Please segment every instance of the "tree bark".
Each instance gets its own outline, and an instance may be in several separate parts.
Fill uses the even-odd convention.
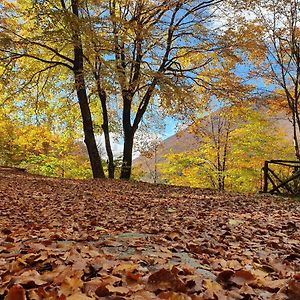
[[[297,129],[298,125],[296,121],[295,111],[292,111],[292,119],[293,133],[294,147],[295,151],[295,155],[298,160],[300,160],[300,155],[298,139]]]
[[[126,92],[124,92],[123,97],[123,126],[124,138],[123,155],[123,159],[120,178],[122,179],[129,180],[131,175],[132,161],[133,147],[134,135],[135,131],[132,126],[131,123],[131,99]]]
[[[99,80],[99,79],[96,75],[97,87],[98,95],[100,99],[102,110],[102,114],[103,120],[102,127],[104,135],[105,141],[105,145],[108,158],[108,175],[110,179],[114,178],[114,174],[115,170],[113,153],[112,151],[110,139],[109,127],[109,123],[107,107],[107,97],[105,91],[101,88]]]
[[[105,178],[105,175],[103,169],[100,155],[97,146],[94,133],[92,119],[86,92],[84,79],[83,76],[82,71],[78,70],[74,70],[77,95],[79,102],[81,114],[83,122],[84,137],[84,141],[87,147],[89,157],[92,169],[93,177],[96,178]]]
[[[122,165],[120,178],[122,179],[129,180],[131,175],[132,165],[133,144],[134,138],[134,134],[131,128],[131,130],[125,133],[124,136],[124,141],[123,156],[123,160]]]
[[[84,66],[84,58],[81,39],[80,36],[79,29],[76,24],[74,27],[73,39],[74,47],[74,65],[73,70],[75,78],[75,86],[80,107],[81,114],[83,122],[83,128],[85,137],[84,141],[87,147],[89,157],[94,178],[105,178],[104,172],[100,155],[97,146],[94,133],[91,113],[89,105],[88,100],[86,89],[83,66]],[[79,15],[78,4],[78,0],[72,0],[72,12],[78,19]]]

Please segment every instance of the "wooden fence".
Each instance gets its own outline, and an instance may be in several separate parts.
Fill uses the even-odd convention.
[[[300,161],[275,160],[271,160],[269,161],[265,161],[263,169],[263,192],[268,193],[275,194],[273,193],[281,194],[300,195]],[[278,165],[285,169],[289,168],[287,177],[283,175],[278,173]],[[277,170],[274,169],[276,166]]]

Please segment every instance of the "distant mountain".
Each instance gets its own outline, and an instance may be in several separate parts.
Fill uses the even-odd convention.
[[[151,157],[149,157],[142,155],[137,158],[133,161],[133,165],[141,169],[146,175],[141,179],[149,182],[154,182],[155,170],[155,165],[159,164],[165,161],[165,155],[171,151],[175,153],[179,153],[197,148],[199,145],[200,140],[195,135],[191,133],[187,129],[181,131],[162,141],[154,152]]]

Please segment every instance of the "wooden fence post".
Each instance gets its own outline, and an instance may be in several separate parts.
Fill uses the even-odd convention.
[[[263,171],[264,169],[264,181],[263,192],[266,193],[268,192],[268,166],[269,162],[267,161],[265,161]]]

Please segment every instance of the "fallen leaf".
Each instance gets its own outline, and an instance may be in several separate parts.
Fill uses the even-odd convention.
[[[60,289],[64,295],[69,296],[75,293],[82,287],[83,287],[83,283],[81,279],[82,275],[83,277],[83,272],[81,271],[76,271],[70,276],[66,277],[60,286]]]
[[[22,286],[18,285],[14,285],[9,289],[8,293],[5,297],[4,300],[26,300],[26,295],[25,290]]]
[[[111,285],[107,285],[106,287],[110,293],[115,293],[119,295],[127,295],[125,294],[129,293],[129,289],[126,287],[119,286],[115,287]]]
[[[104,285],[105,287],[105,283],[100,279],[96,279],[98,278],[94,279],[93,279],[87,282],[84,282],[83,288],[84,294],[85,292],[88,296],[92,296],[98,288]]]
[[[152,287],[154,290],[158,290],[158,289],[162,290],[171,289],[175,291],[185,291],[186,289],[185,285],[182,280],[180,280],[178,276],[172,273],[172,271],[168,270],[167,270],[163,268],[149,276],[148,282]]]
[[[107,285],[103,285],[99,286],[95,291],[95,294],[100,297],[106,297],[110,295],[111,293],[106,286]]]
[[[254,275],[251,272],[243,270],[240,270],[235,272],[230,279],[230,280],[239,286],[241,286],[246,283],[248,284],[254,282],[256,279]]]
[[[124,273],[133,272],[139,267],[139,265],[131,263],[124,263],[120,264],[114,268],[113,273],[114,274]]]
[[[42,280],[42,278],[40,274],[35,270],[29,270],[24,272],[16,278],[15,283],[24,286],[31,288],[44,285],[47,284],[47,281]]]
[[[234,271],[230,270],[225,270],[221,272],[218,275],[216,280],[221,283],[228,283],[234,274]]]
[[[291,279],[288,283],[287,291],[288,299],[291,300],[299,300],[300,298],[300,281],[299,281],[295,279]]]

